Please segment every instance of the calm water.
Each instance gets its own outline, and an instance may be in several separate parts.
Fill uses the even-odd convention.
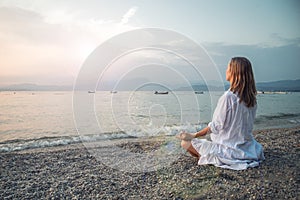
[[[119,92],[115,94],[108,92],[98,92],[94,94],[90,94],[83,92],[76,94],[76,100],[73,102],[73,92],[0,92],[0,151],[11,151],[39,147],[44,147],[69,144],[84,141],[92,141],[119,138],[144,137],[163,135],[176,135],[180,130],[195,131],[206,125],[210,120],[217,101],[223,92],[216,92],[200,94],[195,94],[191,92],[177,92],[166,95],[155,95],[151,92],[137,91],[139,92]],[[255,129],[279,127],[290,127],[300,125],[300,93],[290,93],[286,94],[258,94],[258,110],[255,125]],[[73,103],[75,106],[75,112],[73,112]],[[81,103],[76,105],[77,100]],[[90,100],[85,101],[86,97]]]

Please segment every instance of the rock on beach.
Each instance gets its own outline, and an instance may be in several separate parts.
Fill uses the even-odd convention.
[[[114,169],[106,165],[92,156],[86,148],[81,144],[41,149],[27,150],[15,152],[0,153],[0,199],[296,199],[300,196],[298,187],[299,179],[299,139],[300,127],[292,128],[261,130],[255,131],[254,136],[264,147],[266,160],[258,167],[240,171],[227,170],[208,165],[202,166],[197,166],[197,160],[186,153],[181,153],[174,162],[155,171],[148,171],[136,173],[130,173]],[[125,148],[135,152],[148,151],[157,146],[157,142],[127,142],[119,145],[120,148]]]

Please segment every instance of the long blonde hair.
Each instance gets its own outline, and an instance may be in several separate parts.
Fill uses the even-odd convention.
[[[232,58],[229,65],[229,69],[231,76],[231,82],[230,89],[233,93],[237,93],[240,99],[240,103],[244,102],[247,107],[252,107],[256,105],[256,98],[257,92],[253,73],[252,66],[250,62],[247,58],[243,57],[236,57]]]

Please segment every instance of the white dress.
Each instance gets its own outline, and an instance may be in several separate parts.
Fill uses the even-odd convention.
[[[252,132],[257,106],[249,108],[243,103],[239,103],[239,97],[231,91],[226,91],[220,98],[214,113],[212,121],[208,125],[212,133],[210,135],[211,141],[196,138],[191,141],[193,146],[201,156],[198,162],[199,165],[208,164],[212,164],[218,167],[226,168],[236,170],[241,170],[246,169],[249,167],[257,167],[264,158],[262,145],[257,142],[254,138]]]

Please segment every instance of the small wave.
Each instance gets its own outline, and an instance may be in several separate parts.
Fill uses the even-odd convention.
[[[300,119],[293,119],[289,120],[290,123],[295,124],[300,124]]]
[[[0,143],[0,152],[8,152],[19,151],[28,149],[43,148],[59,146],[74,144],[84,142],[94,142],[103,140],[126,139],[131,138],[148,137],[155,136],[158,134],[150,134],[153,133],[157,133],[159,129],[159,135],[169,136],[173,136],[181,132],[181,131],[192,132],[200,131],[202,126],[198,124],[191,124],[187,123],[184,125],[175,125],[162,127],[157,129],[155,128],[149,132],[145,134],[145,130],[133,130],[125,132],[121,131],[119,132],[107,133],[88,135],[74,136],[52,137],[46,137],[35,139],[23,139],[25,140],[19,139],[6,141]]]
[[[132,116],[139,118],[149,118],[149,116],[148,115],[138,114],[133,114]]]
[[[270,115],[261,115],[257,117],[256,118],[255,123],[261,123],[266,120],[273,120],[277,119],[275,120],[282,119],[287,119],[300,117],[300,113],[276,113],[278,114]]]
[[[259,130],[259,129],[274,128],[285,128],[297,126],[300,124],[300,113],[277,113],[279,114],[269,115],[260,115],[256,117],[254,124],[254,129]]]
[[[93,135],[66,137],[46,137],[37,139],[19,140],[21,139],[7,141],[5,142],[0,143],[0,152],[6,152],[19,151],[28,149],[41,148],[60,146],[79,143],[84,142],[93,142],[101,140],[116,139],[128,138],[132,138],[132,136],[130,136],[122,132],[118,133],[113,133],[103,134]]]
[[[201,130],[204,127],[200,124],[193,124],[187,123],[184,125],[178,125],[168,126],[164,127],[164,129],[165,135],[170,136],[172,136],[178,134],[182,131],[193,133]]]

